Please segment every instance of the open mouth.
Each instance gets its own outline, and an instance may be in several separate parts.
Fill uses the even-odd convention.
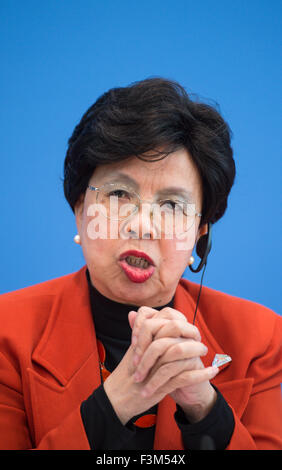
[[[128,264],[132,266],[136,266],[142,268],[142,269],[146,269],[150,264],[146,259],[134,256],[127,256],[125,259]]]
[[[131,250],[124,253],[120,256],[119,263],[124,272],[129,279],[133,282],[139,283],[144,282],[152,276],[155,270],[155,266],[151,258],[146,254],[142,252],[139,252],[135,250]]]

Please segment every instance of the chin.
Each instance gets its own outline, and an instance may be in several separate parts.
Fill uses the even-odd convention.
[[[170,289],[165,289],[165,291],[158,285],[151,284],[151,285],[146,283],[140,284],[137,283],[133,285],[125,287],[121,287],[118,291],[122,297],[121,302],[141,306],[149,306],[153,308],[160,305],[164,305],[170,301],[173,294],[170,285]],[[171,292],[171,296],[167,297],[167,292]]]
[[[147,282],[142,283],[134,283],[130,281],[128,282],[122,282],[117,289],[118,294],[120,299],[120,302],[135,305],[140,305],[140,306],[148,304],[149,305],[153,304],[154,299],[158,297],[158,294],[153,287],[148,285]]]

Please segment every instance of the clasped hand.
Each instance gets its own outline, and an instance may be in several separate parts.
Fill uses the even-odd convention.
[[[168,394],[181,406],[189,422],[195,422],[204,418],[213,406],[216,400],[216,392],[209,382],[218,373],[218,368],[212,367],[205,368],[200,358],[207,354],[207,348],[201,341],[201,337],[197,327],[188,322],[185,316],[180,312],[172,308],[166,307],[159,311],[149,307],[140,307],[137,312],[133,311],[129,312],[129,322],[132,329],[132,340],[131,345],[120,363],[104,383],[104,388],[120,420],[124,424],[134,416],[145,411],[157,403]]]

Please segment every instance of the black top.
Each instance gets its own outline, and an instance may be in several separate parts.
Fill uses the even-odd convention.
[[[155,428],[154,424],[149,427],[140,427],[140,417],[148,414],[153,415],[157,413],[157,405],[139,415],[134,417],[125,425],[120,422],[106,394],[102,383],[81,405],[81,415],[91,450],[138,450],[153,449]],[[131,328],[128,321],[128,314],[130,310],[138,310],[138,306],[123,304],[113,301],[104,296],[92,285],[88,270],[85,270],[89,287],[91,308],[97,337],[105,352],[104,366],[110,373],[115,369],[121,360],[131,343]],[[187,419],[181,407],[177,405],[177,410],[174,416],[177,424],[181,431],[184,448],[189,450],[200,449],[225,449],[229,442],[234,429],[234,419],[232,411],[219,391],[214,387],[217,392],[217,400],[211,411],[202,421],[192,424]],[[167,306],[174,308],[174,296],[168,304],[155,308],[159,310]]]

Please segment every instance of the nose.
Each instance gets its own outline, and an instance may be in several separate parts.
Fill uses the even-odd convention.
[[[152,213],[151,204],[143,203],[138,211],[134,213],[127,219],[123,223],[121,233],[126,236],[123,238],[134,238],[149,239],[153,240],[161,237],[157,227],[153,220]]]

